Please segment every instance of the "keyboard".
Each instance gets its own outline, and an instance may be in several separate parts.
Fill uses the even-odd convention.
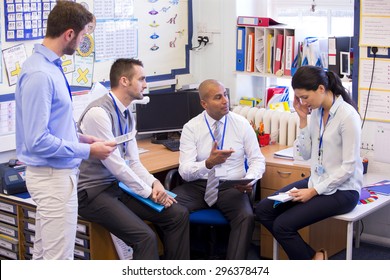
[[[178,140],[168,140],[170,141],[165,141],[162,143],[165,147],[171,151],[179,151],[180,141]]]

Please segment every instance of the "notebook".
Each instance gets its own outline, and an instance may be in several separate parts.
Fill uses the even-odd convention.
[[[290,190],[286,192],[282,192],[278,194],[272,196],[268,196],[268,199],[275,200],[280,202],[284,202],[289,201],[293,199],[293,197],[289,195]],[[296,190],[296,188],[292,188],[291,190]]]
[[[390,195],[390,180],[384,180],[370,185],[367,185],[365,188],[371,191],[373,191],[379,194],[386,195]]]

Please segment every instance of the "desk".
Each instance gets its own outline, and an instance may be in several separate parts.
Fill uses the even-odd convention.
[[[31,198],[22,199],[16,196],[0,194],[0,222],[5,220],[7,224],[12,223],[13,229],[17,234],[18,246],[13,246],[15,251],[0,252],[0,256],[6,254],[8,258],[15,259],[25,259],[32,247],[32,242],[30,237],[34,236],[34,232],[30,230],[34,227],[35,221],[35,204]],[[77,234],[75,252],[75,258],[86,259],[118,259],[118,257],[109,232],[104,228],[98,224],[87,221],[79,217],[77,227]],[[149,139],[143,139],[138,142],[139,147],[150,150],[140,155],[141,161],[148,171],[154,174],[172,169],[178,167],[179,157],[179,152],[171,152],[162,145],[152,144]]]
[[[150,173],[155,174],[159,172],[167,171],[178,167],[179,163],[179,151],[173,152],[169,150],[160,144],[152,144],[149,138],[147,139],[142,139],[137,141],[139,147],[148,150],[147,152],[140,154],[140,159],[142,163],[145,167]]]
[[[342,220],[348,222],[347,230],[346,249],[346,260],[352,260],[353,240],[353,232],[354,222],[358,222],[363,218],[377,211],[386,205],[390,204],[390,196],[381,195],[377,194],[378,199],[371,203],[357,205],[354,210],[346,214],[334,216],[333,219]],[[383,178],[388,178],[388,174],[377,174],[364,174],[364,185],[371,184],[380,181],[385,179]],[[356,231],[355,240],[355,247],[358,248],[360,243],[360,224],[359,222]]]

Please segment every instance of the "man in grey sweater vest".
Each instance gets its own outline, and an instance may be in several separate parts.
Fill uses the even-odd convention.
[[[151,221],[162,233],[164,248],[164,259],[189,259],[189,217],[188,210],[177,203],[175,199],[168,195],[160,181],[147,171],[140,161],[135,136],[135,122],[134,118],[127,108],[133,100],[143,99],[142,93],[146,86],[145,76],[142,62],[135,59],[118,59],[113,64],[110,71],[111,92],[89,104],[79,119],[78,128],[80,132],[92,135],[107,140],[122,135],[128,135],[131,140],[118,145],[118,149],[109,157],[105,160],[89,159],[82,162],[80,168],[80,176],[78,188],[79,206],[79,215],[93,222],[98,223],[133,248],[133,259],[159,259],[157,236],[143,220]],[[149,198],[165,207],[162,212],[158,212],[126,193],[118,186],[118,182],[122,182],[137,194],[145,198]]]

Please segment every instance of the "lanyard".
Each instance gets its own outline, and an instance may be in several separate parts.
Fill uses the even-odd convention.
[[[125,130],[123,131],[121,123],[120,118],[119,110],[115,100],[110,92],[109,94],[111,98],[113,101],[116,112],[117,117],[119,125],[119,127],[121,135],[127,134],[128,130],[127,119],[127,114],[125,117],[126,119],[126,123]],[[126,147],[126,142],[123,143],[124,151],[125,153]]]
[[[326,123],[324,124],[324,128],[321,134],[323,120],[324,110],[323,106],[322,108],[320,121],[319,134],[319,145],[318,154],[319,160],[320,162],[321,154],[321,150],[323,143],[323,136],[327,125],[331,116],[329,113]],[[335,101],[334,95],[333,98],[332,107]]]
[[[71,101],[73,101],[72,96],[72,95],[69,83],[68,82],[64,72],[63,73],[62,62],[60,58],[56,60],[55,60],[54,64],[55,63],[57,67],[59,67],[60,70],[63,75],[64,79],[65,79],[66,85],[67,86]]]
[[[227,121],[227,117],[225,115],[225,119],[224,128],[221,141],[221,145],[218,145],[218,149],[221,150],[223,149],[223,147],[225,135]],[[210,134],[214,142],[216,141],[216,140],[209,124],[207,120],[206,115],[204,115],[205,121],[208,127],[209,131]]]

